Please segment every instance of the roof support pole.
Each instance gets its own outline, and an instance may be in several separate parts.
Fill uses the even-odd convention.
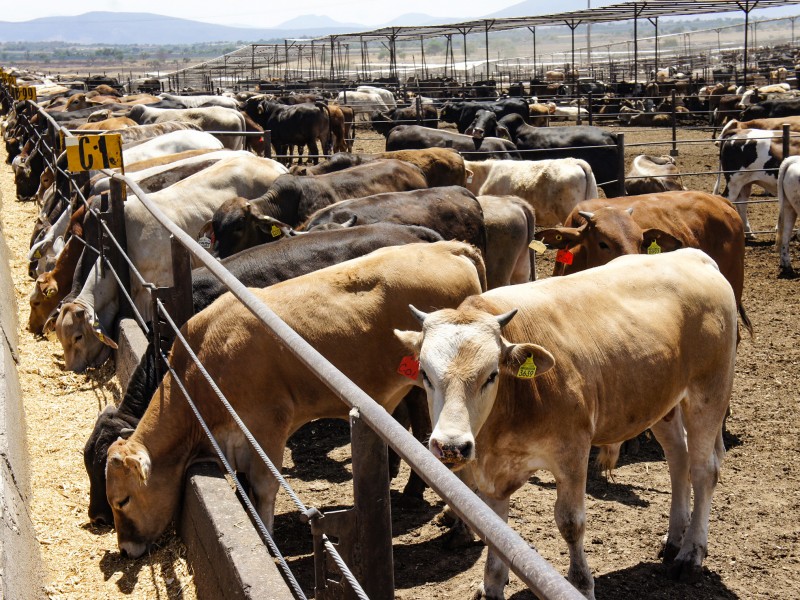
[[[537,59],[536,52],[536,27],[527,27],[532,32],[533,50],[533,68],[531,78],[532,79],[536,78]]]
[[[335,78],[335,36],[331,36],[330,41],[330,74],[329,76],[332,82]]]
[[[633,80],[634,84],[638,83],[638,20],[637,5],[638,4],[634,3],[634,59]]]
[[[749,14],[758,4],[758,0],[757,0],[751,4],[749,0],[744,0],[744,4],[741,2],[737,2],[738,7],[745,13],[744,38],[743,63],[743,85],[747,86],[748,62],[748,47],[749,41],[748,37],[749,27]]]
[[[571,79],[573,87],[573,94],[575,94],[577,90],[577,84],[578,74],[575,62],[575,30],[582,22],[573,20],[571,21],[565,21],[566,25],[571,29],[571,54],[570,75],[569,79]]]
[[[648,18],[648,21],[653,24],[655,29],[654,40],[654,69],[657,74],[659,67],[659,54],[658,31],[658,16],[653,18]]]
[[[484,21],[485,33],[485,45],[486,67],[486,74],[485,79],[488,80],[490,79],[489,64],[489,43],[488,34],[490,27],[494,24],[494,20],[489,21]]]

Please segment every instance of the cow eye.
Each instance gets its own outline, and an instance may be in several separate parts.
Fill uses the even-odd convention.
[[[120,502],[118,504],[118,509],[122,509],[128,504],[130,500],[130,496],[128,496]]]
[[[498,371],[494,371],[487,379],[483,387],[485,388],[494,383],[498,374]]]
[[[609,248],[608,244],[603,241],[600,241],[599,244],[600,248],[606,250],[610,249]]]
[[[81,334],[75,336],[75,341],[76,343],[80,341],[83,337],[83,335]]]
[[[425,371],[420,371],[422,378],[423,382],[427,385],[431,386],[432,388],[432,384]]]

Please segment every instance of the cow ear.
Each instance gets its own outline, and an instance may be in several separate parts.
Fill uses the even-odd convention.
[[[578,228],[560,227],[545,229],[538,232],[534,236],[536,240],[542,241],[551,248],[562,249],[578,244],[582,239],[586,227],[584,226]]]
[[[121,439],[125,440],[129,439],[132,434],[133,434],[135,430],[131,428],[123,428],[122,430],[121,428],[119,435]]]
[[[394,334],[403,346],[405,348],[416,356],[418,356],[422,341],[422,332],[412,331],[403,331],[395,329]]]
[[[146,450],[143,448],[123,458],[123,464],[135,473],[142,484],[146,484],[151,471],[151,463],[149,455]]]
[[[496,129],[498,136],[499,137],[506,139],[510,141],[514,141],[511,139],[511,135],[507,128],[503,126],[498,124],[497,128]]]
[[[99,341],[115,350],[119,348],[118,347],[115,341],[109,337],[105,329],[96,317],[92,320],[91,328],[92,332]]]
[[[683,243],[671,234],[659,229],[653,228],[643,231],[643,240],[640,249],[640,254],[656,254],[673,251],[683,247]]]
[[[48,298],[52,297],[58,293],[58,285],[56,281],[52,281],[41,287],[43,295]]]
[[[512,344],[501,338],[503,348],[501,362],[501,367],[506,374],[521,379],[531,379],[548,371],[555,366],[555,359],[552,354],[542,347],[533,343]]]
[[[56,310],[49,316],[44,325],[42,331],[42,336],[47,336],[55,332],[55,327],[57,319],[59,312]]]

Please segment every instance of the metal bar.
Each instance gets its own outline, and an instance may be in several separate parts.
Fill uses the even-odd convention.
[[[625,145],[624,141],[625,133],[619,133],[617,137],[617,143],[618,163],[617,168],[618,196],[621,197],[626,195],[625,188]]]

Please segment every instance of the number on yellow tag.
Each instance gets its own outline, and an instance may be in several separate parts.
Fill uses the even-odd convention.
[[[69,171],[77,172],[104,168],[108,169],[123,168],[121,136],[117,134],[105,134],[103,135],[84,135],[65,139]]]
[[[537,369],[532,356],[529,356],[525,361],[520,367],[517,374],[517,377],[523,379],[531,379],[535,377]]]

